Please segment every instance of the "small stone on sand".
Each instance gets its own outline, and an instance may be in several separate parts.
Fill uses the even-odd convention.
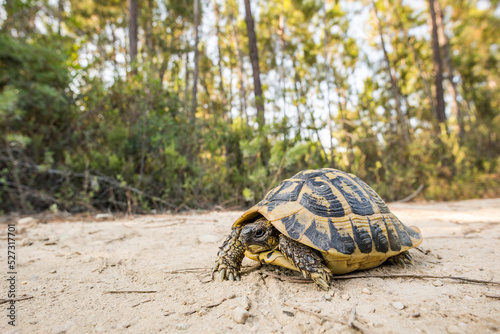
[[[242,307],[236,307],[233,313],[233,318],[236,323],[240,324],[244,324],[248,318],[250,314],[248,311],[247,311]]]
[[[344,294],[340,297],[345,300],[349,300],[350,299],[350,295],[348,294]]]
[[[442,286],[443,284],[440,280],[436,280],[435,282],[434,280],[432,284],[437,287]]]
[[[113,219],[113,215],[108,213],[100,213],[102,214],[97,214],[95,217],[96,220],[104,220]]]
[[[187,325],[184,323],[179,323],[177,324],[176,325],[176,329],[179,330],[187,330]]]
[[[392,305],[395,309],[402,310],[405,308],[404,304],[403,304],[400,302],[393,302]]]

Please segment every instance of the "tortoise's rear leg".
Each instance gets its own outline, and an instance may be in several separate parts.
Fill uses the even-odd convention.
[[[226,239],[220,248],[212,272],[212,279],[215,272],[219,272],[219,281],[221,282],[226,279],[232,281],[241,279],[239,274],[245,250],[241,243],[240,238],[241,227],[232,230],[231,234]]]
[[[324,290],[328,290],[330,279],[332,274],[329,268],[324,263],[322,258],[317,251],[307,246],[285,236],[282,233],[279,238],[279,247],[284,256],[299,269],[305,277],[310,277]]]
[[[412,264],[414,264],[413,260],[409,251],[406,251],[401,253],[387,259],[386,262],[391,264],[395,264],[399,266],[404,269],[406,269],[406,264],[414,265]]]

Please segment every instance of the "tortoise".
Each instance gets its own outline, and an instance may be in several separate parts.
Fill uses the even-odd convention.
[[[388,259],[404,267],[406,262],[413,263],[408,250],[419,245],[422,241],[420,230],[416,227],[409,227],[403,224],[390,210],[378,194],[356,175],[329,168],[314,170],[305,170],[282,182],[267,193],[264,199],[245,212],[234,223],[230,234],[219,249],[212,274],[218,272],[220,281],[227,280],[240,280],[240,268],[244,256],[262,263],[277,265],[301,272],[304,277],[310,277],[320,288],[327,290],[332,275],[372,268],[380,265]]]

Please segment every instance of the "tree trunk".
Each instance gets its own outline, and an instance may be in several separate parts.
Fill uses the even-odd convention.
[[[260,78],[260,72],[257,42],[254,25],[254,20],[251,11],[250,0],[244,0],[245,6],[245,18],[247,29],[251,63],[252,65],[254,84],[254,90],[257,113],[257,122],[259,126],[259,131],[262,133],[265,123],[264,108],[264,104]],[[260,155],[261,161],[269,174],[268,165],[270,157],[270,145],[266,136],[262,136],[261,141]]]
[[[439,123],[445,123],[446,121],[443,86],[442,84],[443,78],[443,66],[440,47],[439,43],[436,13],[435,8],[435,0],[428,0],[429,4],[431,18],[433,59],[434,71],[435,91],[437,119]]]
[[[254,20],[251,11],[250,0],[244,0],[245,6],[245,18],[247,29],[251,63],[253,72],[254,86],[254,90],[256,102],[257,116],[257,122],[260,128],[264,127],[265,122],[264,113],[264,104],[262,91],[260,79],[260,72],[258,50],[257,46],[257,42],[254,25]]]
[[[57,33],[60,37],[61,35],[61,27],[63,19],[64,5],[63,0],[58,0],[57,19]]]
[[[330,148],[330,167],[335,167],[334,141],[333,140],[334,123],[330,102],[331,104],[330,93],[331,88],[330,75],[330,57],[331,59],[330,53],[327,49],[327,44],[329,43],[325,39],[325,78],[327,89],[325,96],[325,100],[326,107],[328,114],[328,126],[329,130]]]
[[[153,23],[154,19],[153,14],[153,7],[154,5],[153,0],[148,0],[147,8],[148,12],[148,16],[145,25],[146,23],[146,44],[150,58],[154,57],[154,52],[153,31]]]
[[[376,7],[375,2],[372,0],[372,5],[374,13],[375,20],[377,24],[382,50],[384,55],[384,59],[386,64],[386,69],[390,79],[392,95],[395,101],[396,105],[396,111],[398,119],[398,128],[402,139],[404,144],[408,144],[410,141],[409,131],[407,123],[402,111],[401,104],[401,97],[399,91],[395,74],[393,72],[392,67],[386,47],[383,35],[382,25],[378,16],[378,11]]]
[[[443,51],[444,57],[444,65],[447,73],[446,77],[450,84],[449,87],[449,91],[452,98],[451,100],[453,113],[454,113],[457,121],[457,131],[460,138],[463,138],[463,122],[461,109],[459,103],[457,99],[458,94],[457,91],[457,86],[454,80],[453,66],[452,66],[449,48],[448,40],[444,30],[443,19],[443,14],[440,5],[439,0],[434,0],[434,8],[436,15],[436,23],[438,31],[438,35],[439,43]]]
[[[240,106],[241,117],[245,119],[247,126],[248,124],[248,120],[247,105],[245,84],[244,77],[243,59],[240,51],[239,46],[238,39],[235,30],[234,18],[231,13],[230,17],[231,25],[231,35],[232,41],[234,45],[237,65],[237,69],[239,82]]]
[[[192,96],[190,120],[190,124],[189,129],[191,137],[188,151],[188,161],[194,166],[195,157],[199,154],[200,146],[195,144],[197,142],[198,132],[196,125],[197,94],[197,89],[199,78],[199,32],[198,30],[200,22],[200,0],[194,0],[193,17],[194,15],[194,60],[193,79]],[[201,191],[201,169],[198,169],[197,174],[195,176],[196,182],[193,191],[196,193]]]
[[[189,66],[189,54],[187,51],[185,54],[185,63],[184,61],[185,67],[185,80],[184,95],[184,99],[187,103],[189,96],[189,90],[190,84],[189,86],[190,80],[190,74],[191,72]]]
[[[282,0],[281,5],[281,11],[279,19],[279,26],[277,32],[279,36],[280,43],[279,44],[280,64],[280,84],[281,94],[283,105],[283,117],[286,117],[287,113],[286,93],[285,74],[285,67],[284,63],[285,55],[285,45],[286,47],[285,38],[285,31],[284,33],[285,26],[284,3]],[[273,119],[274,121],[274,116]]]
[[[296,58],[294,53],[292,56],[292,64],[294,72],[294,84],[296,100],[297,102],[292,104],[295,104],[297,112],[297,126],[296,130],[297,132],[295,136],[297,141],[300,141],[302,138],[302,130],[303,123],[302,125],[303,120],[302,113],[300,109],[300,103],[302,94],[301,93],[301,89],[299,88],[300,76],[297,70],[296,63]]]
[[[228,112],[231,108],[227,101],[227,95],[224,86],[223,74],[222,61],[221,38],[221,33],[219,24],[220,18],[219,13],[219,9],[218,5],[216,1],[214,1],[214,10],[216,25],[217,44],[218,56],[218,72],[220,80],[219,83],[219,90],[222,97],[222,116],[224,120],[227,120]]]
[[[200,18],[199,4],[199,0],[194,0],[194,37],[195,41],[194,48],[194,60],[193,81],[192,94],[191,117],[191,121],[194,122],[196,118],[197,98],[197,90],[199,66],[199,45],[198,47],[199,42],[198,29]]]
[[[332,116],[330,93],[331,88],[330,75],[331,60],[332,56],[329,47],[330,41],[326,18],[323,23],[324,23],[324,49],[325,53],[324,57],[325,61],[325,69],[324,69],[327,88],[325,96],[325,102],[328,115],[327,121],[329,133],[330,145],[330,158],[329,167],[335,167],[335,161],[334,138],[333,134],[334,128],[333,114]],[[326,14],[327,11],[325,3],[323,8]]]
[[[138,14],[138,5],[137,0],[129,0],[129,41],[130,63],[132,68],[133,68],[132,72],[134,73],[136,72],[135,67],[135,59],[137,55],[138,45],[138,24],[137,20]]]

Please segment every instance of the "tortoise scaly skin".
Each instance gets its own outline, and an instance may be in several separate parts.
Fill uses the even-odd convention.
[[[311,277],[323,290],[328,290],[330,279],[332,273],[330,269],[326,266],[320,253],[311,248],[292,239],[288,238],[281,234],[280,239],[279,248],[287,260],[294,264],[303,275],[305,277]]]
[[[333,169],[324,168],[319,170],[309,170],[303,171],[284,181],[267,193],[264,199],[243,214],[233,225],[233,230],[220,249],[212,274],[219,272],[219,281],[239,279],[239,272],[244,255],[262,263],[277,265],[302,272],[305,277],[310,277],[323,289],[327,290],[331,275],[347,273],[352,271],[373,268],[388,260],[403,266],[412,259],[406,251],[417,246],[423,241],[418,227],[407,227],[392,213],[376,192],[360,179],[354,175]]]

